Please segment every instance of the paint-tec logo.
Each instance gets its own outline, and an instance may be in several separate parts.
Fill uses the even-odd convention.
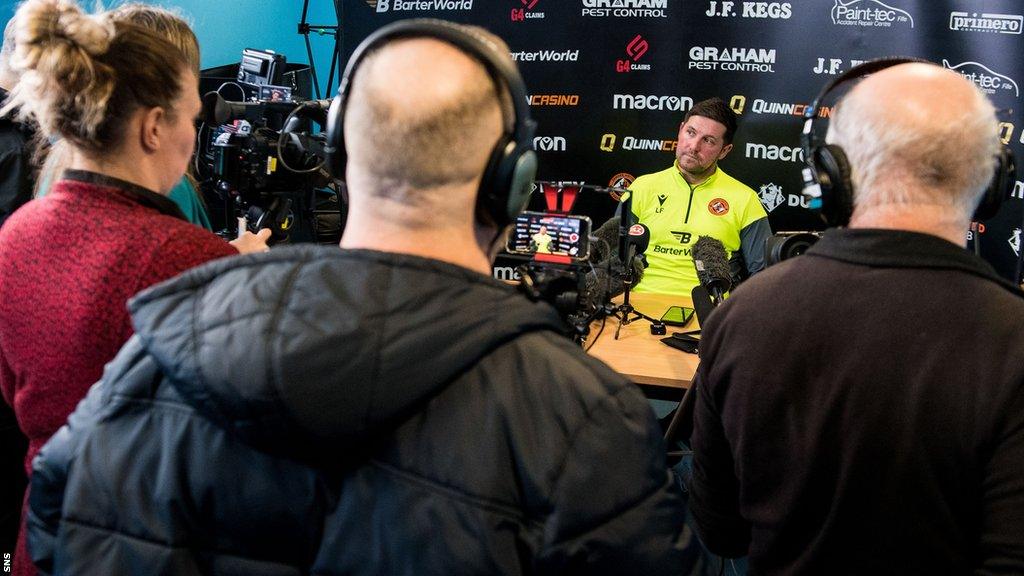
[[[580,98],[577,94],[535,94],[527,96],[527,101],[530,106],[578,106]]]
[[[472,10],[473,4],[473,0],[367,0],[367,4],[373,8],[379,13],[387,12],[391,11],[395,12],[406,11],[467,11]]]
[[[736,48],[726,48],[693,46],[689,51],[690,62],[688,67],[691,69],[773,73],[776,60],[776,49]]]
[[[516,3],[518,6],[511,9],[510,18],[512,22],[521,22],[530,19],[541,19],[545,18],[545,12],[534,11],[535,6],[538,4],[539,0],[518,0]]]
[[[531,62],[535,61],[546,62],[578,62],[580,50],[576,50],[566,50],[562,51],[544,50],[530,52],[526,51],[511,52],[512,59],[518,62]]]
[[[799,147],[794,147],[771,145],[767,145],[751,142],[747,142],[745,148],[745,155],[748,159],[771,160],[780,160],[788,162],[803,162],[803,150]]]
[[[674,151],[677,147],[677,140],[644,139],[631,136],[622,137],[621,149],[626,151],[641,150],[666,151]],[[614,152],[617,140],[616,134],[604,134],[601,139],[600,150],[607,152]]]
[[[889,27],[896,25],[909,24],[910,28],[914,28],[914,22],[912,17],[908,12],[888,5],[878,0],[850,0],[846,2],[836,0],[831,12],[832,24],[846,26]]]
[[[743,1],[741,18],[773,19],[789,19],[792,14],[792,5],[788,2]],[[711,0],[709,9],[704,14],[709,17],[734,17],[739,15],[734,8],[738,2]]]
[[[786,199],[782,192],[782,188],[774,183],[768,183],[760,187],[758,194],[760,200],[765,209],[770,213],[779,206],[785,203]]]
[[[649,43],[638,33],[633,39],[628,42],[625,49],[628,59],[621,59],[616,61],[616,71],[621,73],[635,71],[647,71],[651,70],[651,64],[638,64],[637,62],[646,54],[649,49]]]
[[[533,139],[534,148],[539,151],[566,151],[566,139],[563,137],[538,136]]]
[[[601,17],[656,18],[667,18],[667,8],[668,0],[582,0],[582,16]]]
[[[683,112],[688,110],[693,106],[693,101],[691,97],[623,94],[613,94],[613,109],[642,110],[662,110],[678,112]]]
[[[985,13],[980,14],[954,11],[950,15],[949,29],[955,31],[986,32],[1010,34],[1021,34],[1024,21],[1024,16],[1016,15]]]
[[[1008,93],[1012,91],[1014,97],[1019,97],[1019,89],[1017,83],[1007,76],[995,72],[986,66],[974,61],[964,62],[955,66],[950,64],[948,60],[943,59],[942,63],[944,68],[958,72],[967,79],[973,82],[985,93],[991,95],[999,93]]]

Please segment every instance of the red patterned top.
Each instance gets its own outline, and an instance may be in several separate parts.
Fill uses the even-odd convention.
[[[204,262],[238,253],[233,247],[216,236],[182,219],[168,199],[133,184],[89,172],[68,171],[47,196],[29,203],[12,215],[0,229],[0,387],[4,399],[13,406],[20,427],[30,441],[24,465],[30,474],[31,459],[64,422],[91,385],[100,378],[104,366],[133,333],[126,307],[127,300],[139,291]]]

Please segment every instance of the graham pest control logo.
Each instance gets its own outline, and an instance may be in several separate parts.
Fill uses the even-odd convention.
[[[510,18],[512,22],[521,22],[532,19],[542,19],[546,17],[544,12],[534,10],[540,0],[519,0],[516,2],[517,6],[511,9]]]
[[[851,0],[847,2],[836,0],[831,12],[832,24],[845,26],[880,27],[890,27],[909,24],[909,28],[914,28],[914,21],[912,16],[906,11],[888,5],[878,0]]]
[[[639,64],[638,62],[648,51],[650,47],[648,42],[641,34],[637,34],[633,39],[628,42],[625,48],[625,52],[628,57],[627,59],[621,59],[616,61],[616,72],[623,73],[634,71],[647,71],[651,70],[651,64]]]
[[[773,183],[768,183],[760,187],[758,194],[760,200],[762,204],[768,212],[772,212],[778,207],[786,202],[786,200],[781,187]]]

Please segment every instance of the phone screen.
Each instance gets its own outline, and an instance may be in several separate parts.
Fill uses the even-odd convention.
[[[684,326],[690,321],[694,314],[694,308],[676,306],[670,306],[660,319],[665,324],[673,326]]]
[[[554,215],[538,212],[525,212],[517,217],[514,228],[509,237],[506,248],[508,252],[520,254],[546,254],[567,256],[579,260],[586,259],[589,255],[589,239],[591,228],[591,221],[587,216],[571,215]]]

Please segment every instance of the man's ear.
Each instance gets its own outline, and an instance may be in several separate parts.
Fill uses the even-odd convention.
[[[730,153],[733,148],[733,144],[730,143],[724,146],[718,157],[718,160],[722,160]]]
[[[141,113],[140,124],[140,143],[144,151],[149,152],[154,152],[160,149],[161,145],[161,138],[163,135],[163,122],[165,121],[166,113],[162,107],[154,107],[146,110]]]

